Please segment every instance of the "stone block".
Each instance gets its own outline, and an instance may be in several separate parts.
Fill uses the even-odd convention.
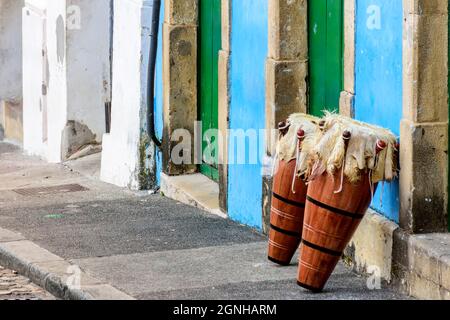
[[[165,0],[165,23],[172,25],[198,25],[198,0]]]
[[[307,18],[308,14],[307,5],[307,0],[269,0],[269,58],[277,60],[304,60],[308,59],[308,31]]]
[[[450,291],[450,254],[447,255],[440,258],[440,270],[441,286],[446,290]]]
[[[419,299],[430,300],[441,300],[441,294],[439,285],[432,282],[419,276],[418,274],[412,273],[409,278],[409,294],[414,297]]]
[[[447,1],[437,0],[403,0],[404,14],[442,14],[446,15],[448,11],[448,5]]]
[[[164,145],[163,170],[170,175],[196,172],[197,167],[194,160],[194,149],[195,123],[197,120],[197,28],[190,26],[174,26],[164,23],[163,71],[164,91]],[[182,165],[173,163],[171,156],[172,150],[182,141],[186,145],[186,149],[182,152],[190,152],[186,157],[191,159]],[[176,130],[186,130],[190,135],[190,141],[176,140],[178,141],[171,141]]]
[[[411,271],[418,275],[424,281],[429,281],[439,286],[440,280],[439,263],[440,256],[434,252],[432,246],[426,245],[427,240],[420,239],[416,239],[412,236],[410,243],[408,247],[409,267],[411,268]]]
[[[230,81],[229,77],[230,65],[230,55],[228,51],[222,50],[219,53],[219,90],[218,94],[219,98],[219,130],[222,136],[222,143],[220,143],[219,158],[219,183],[220,191],[219,196],[220,206],[223,211],[227,212],[228,175],[228,146],[227,142],[228,140],[229,118],[230,92]]]
[[[344,66],[344,90],[352,94],[356,93],[355,92],[355,17],[356,13],[354,0],[344,0]]]
[[[403,71],[404,83],[404,117],[414,122],[441,122],[448,121],[448,17],[445,15],[420,15],[413,14],[405,16],[403,61],[404,65]],[[429,1],[431,3],[440,1]]]
[[[450,301],[450,291],[446,290],[442,288],[440,290],[441,300]]]
[[[268,144],[268,150],[274,150],[272,144],[276,142],[271,139],[271,130],[277,128],[279,122],[286,120],[292,113],[302,112],[306,114],[307,108],[307,83],[306,79],[308,75],[308,66],[307,62],[295,61],[277,61],[272,59],[268,59],[266,65],[266,128],[269,135],[267,138]]]
[[[340,97],[340,114],[353,118],[355,117],[355,110],[354,105],[355,95],[346,91],[342,91]]]
[[[401,162],[400,187],[400,223],[403,228],[415,233],[441,232],[447,230],[447,197],[448,183],[447,179],[448,165],[448,123],[435,123],[417,124],[404,119],[401,124],[401,149],[400,154]]]
[[[231,50],[231,44],[230,46],[231,38],[231,31],[232,27],[231,18],[231,0],[222,0],[221,2],[222,8],[221,6],[222,22],[222,50],[230,52]]]

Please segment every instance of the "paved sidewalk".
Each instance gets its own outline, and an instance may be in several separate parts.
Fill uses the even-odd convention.
[[[0,266],[0,301],[5,300],[55,300],[55,298],[44,290],[36,285],[32,284],[30,280],[20,275],[16,272],[9,270],[5,269]]]
[[[160,196],[141,192],[133,192],[114,187],[97,180],[99,156],[93,156],[68,166],[47,164],[34,158],[23,156],[17,148],[0,143],[0,262],[9,264],[58,296],[76,299],[316,299],[403,299],[407,298],[386,287],[372,291],[367,288],[366,279],[358,276],[341,264],[337,269],[324,293],[317,295],[305,291],[296,285],[296,265],[281,269],[266,260],[266,238],[254,230]],[[31,195],[23,188],[50,187],[66,185],[49,193],[44,189],[36,195]],[[86,189],[78,192],[69,192],[69,185],[78,184]],[[81,276],[81,287],[66,285],[72,283],[75,275]],[[86,176],[76,171],[87,172]]]

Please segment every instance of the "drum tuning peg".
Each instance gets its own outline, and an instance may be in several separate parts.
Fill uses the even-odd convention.
[[[279,123],[278,128],[282,136],[284,136],[288,133],[290,126],[291,125],[289,121],[283,121]]]
[[[305,138],[306,133],[305,132],[303,129],[299,129],[297,133],[297,138],[301,141],[303,141]]]
[[[351,138],[352,136],[351,132],[349,131],[345,131],[343,134],[343,139],[348,142]]]
[[[323,120],[319,122],[319,126],[322,131],[324,131],[326,126],[326,122],[327,121]]]
[[[382,140],[378,140],[376,146],[376,153],[378,154],[384,150],[385,150],[387,146],[386,142]]]

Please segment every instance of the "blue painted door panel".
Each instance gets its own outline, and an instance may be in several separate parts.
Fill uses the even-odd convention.
[[[265,65],[268,48],[268,0],[232,0],[232,27],[231,46],[232,50],[231,79],[230,129],[257,130],[258,134],[260,129],[264,129],[265,125]],[[229,166],[229,184],[228,209],[230,218],[250,226],[262,229],[262,163],[256,164],[233,164]],[[264,153],[264,146],[259,145],[259,155]],[[230,146],[230,158],[235,154]],[[248,145],[246,153],[250,152]]]
[[[402,35],[403,23],[402,0],[391,1],[379,0],[357,0],[356,5],[356,45],[355,88],[356,92],[355,105],[356,119],[389,128],[396,134],[399,135],[402,112]],[[393,220],[398,222],[399,216],[399,191],[398,181],[384,186],[380,185],[372,206],[376,210]]]

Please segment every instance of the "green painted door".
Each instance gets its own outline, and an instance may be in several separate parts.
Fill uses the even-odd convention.
[[[308,2],[309,18],[308,28],[309,38],[309,109],[310,113],[317,116],[321,116],[324,110],[335,111],[339,110],[339,99],[343,86],[343,0],[316,0]]]
[[[203,163],[200,167],[201,173],[216,181],[219,179],[218,172],[218,142],[216,136],[212,130],[218,130],[218,63],[219,51],[221,48],[221,0],[200,0],[199,44],[199,118],[202,122],[204,142],[203,143]]]

